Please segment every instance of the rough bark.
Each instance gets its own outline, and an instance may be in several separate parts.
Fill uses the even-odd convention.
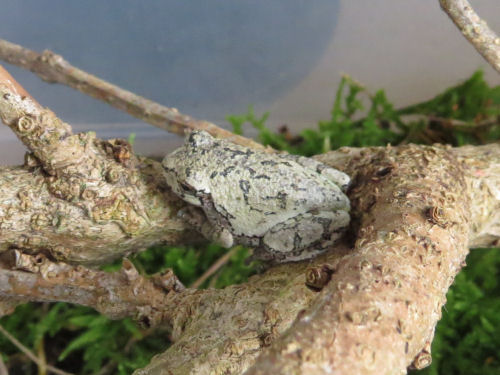
[[[445,294],[465,259],[469,234],[468,217],[470,213],[470,202],[462,170],[457,160],[449,151],[439,148],[409,146],[382,150],[367,157],[361,156],[354,173],[356,181],[350,195],[360,227],[353,250],[336,265],[330,282],[310,308],[276,344],[259,358],[256,364],[247,374],[319,374],[328,371],[341,374],[401,374],[415,360],[415,367],[424,367],[430,359],[428,345],[432,340],[435,325],[440,317]]]
[[[354,180],[349,195],[353,205],[353,243],[346,243],[309,263],[286,264],[253,277],[248,283],[219,290],[185,290],[170,278],[146,279],[140,276],[128,264],[121,273],[107,274],[61,262],[97,264],[160,241],[180,241],[188,229],[174,215],[181,203],[166,190],[157,165],[146,159],[137,159],[123,143],[105,143],[87,134],[76,143],[70,128],[32,101],[3,86],[0,104],[3,119],[34,153],[24,167],[4,168],[0,173],[0,198],[2,213],[0,292],[1,297],[43,301],[61,300],[89,305],[113,317],[133,316],[148,325],[164,324],[170,327],[174,345],[137,374],[236,373],[326,373],[330,371],[353,374],[403,373],[407,366],[422,367],[430,361],[429,346],[448,287],[463,263],[469,244],[486,246],[498,242],[500,145],[454,149],[435,146],[405,146],[389,148],[346,149],[318,157],[323,161],[350,174]],[[134,201],[141,202],[147,221],[140,214],[137,226],[128,218]],[[113,208],[113,214],[96,219],[96,207]],[[109,168],[118,168],[119,179],[109,178]],[[97,194],[84,194],[88,186],[94,187]],[[112,200],[125,191],[129,195],[123,200]],[[74,148],[78,163],[67,157]],[[53,188],[56,181],[70,187]]]
[[[31,99],[14,93],[5,85],[0,87],[0,117],[16,134],[31,151],[26,155],[24,167],[2,167],[0,173],[0,200],[1,204],[0,231],[0,250],[18,248],[31,252],[46,252],[55,259],[73,263],[97,264],[117,258],[159,242],[175,243],[186,238],[186,225],[176,217],[176,211],[184,205],[170,191],[164,182],[161,165],[151,159],[134,156],[128,142],[121,140],[102,141],[92,133],[73,134],[69,125],[62,122],[49,110],[42,108]]]
[[[171,302],[173,296],[185,289],[170,269],[146,279],[140,275],[131,262],[125,259],[121,271],[112,273],[51,261],[41,254],[33,256],[15,250],[2,253],[0,257],[1,264],[0,271],[0,295],[4,297],[45,302],[52,302],[56,301],[69,302],[91,307],[113,319],[118,319],[131,316],[147,326],[153,326],[165,321],[162,315],[171,310],[175,310],[176,305]]]

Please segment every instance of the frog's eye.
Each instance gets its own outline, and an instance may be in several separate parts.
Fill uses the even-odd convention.
[[[195,192],[195,189],[190,185],[184,182],[180,182],[179,185],[183,192],[186,193],[191,193],[193,196]]]
[[[184,201],[185,201],[195,206],[201,206],[202,203],[200,198],[196,196],[196,190],[190,185],[186,183],[182,182],[177,184],[178,189],[180,190],[178,193]]]

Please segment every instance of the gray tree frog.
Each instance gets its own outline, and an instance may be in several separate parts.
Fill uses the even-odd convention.
[[[193,206],[181,211],[181,216],[207,238],[227,247],[237,243],[254,248],[254,257],[278,263],[308,259],[322,252],[343,234],[349,223],[350,202],[344,192],[350,180],[346,174],[317,161],[304,157],[281,154],[272,154],[254,150],[214,138],[204,131],[193,131],[187,138],[184,145],[164,158],[163,163],[167,183],[178,196]]]

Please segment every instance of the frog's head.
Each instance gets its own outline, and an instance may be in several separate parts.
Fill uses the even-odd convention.
[[[207,194],[210,190],[206,176],[206,168],[203,160],[199,156],[204,154],[204,152],[212,146],[213,139],[207,132],[201,131],[193,131],[187,138],[183,146],[165,157],[162,162],[165,173],[166,181],[174,193],[189,203],[197,206],[201,205],[200,195]]]
[[[181,148],[166,156],[162,163],[165,173],[164,175],[166,179],[167,184],[177,196],[181,197],[184,200],[194,205],[198,206],[202,203],[196,193],[197,190],[195,186],[197,178],[191,175],[190,168],[185,166],[184,164],[186,152],[183,148]]]

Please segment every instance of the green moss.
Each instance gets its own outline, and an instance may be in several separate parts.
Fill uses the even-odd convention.
[[[287,131],[272,132],[265,125],[268,115],[256,116],[251,106],[246,114],[227,116],[227,120],[231,123],[235,132],[243,135],[245,123],[258,130],[258,137],[261,142],[274,148],[308,156],[332,150],[344,146],[362,147],[367,146],[383,146],[389,143],[396,145],[403,141],[407,143],[430,144],[437,142],[458,146],[465,144],[480,144],[500,139],[500,123],[497,118],[500,113],[500,86],[490,87],[484,80],[483,71],[477,71],[466,81],[448,89],[430,100],[396,110],[382,89],[372,93],[348,76],[344,76],[339,84],[329,120],[319,122],[316,129],[307,129],[296,135],[292,135]]]
[[[152,274],[167,268],[172,268],[174,272],[187,287],[195,281],[216,261],[226,253],[227,249],[214,244],[211,244],[204,247],[170,247],[162,246],[154,247],[145,252],[141,253],[132,259],[133,263],[138,269],[148,274]],[[243,247],[239,247],[227,264],[219,269],[216,273],[201,286],[210,286],[221,288],[230,285],[243,282],[255,271],[253,265],[245,265],[245,260],[248,256],[249,250]]]

